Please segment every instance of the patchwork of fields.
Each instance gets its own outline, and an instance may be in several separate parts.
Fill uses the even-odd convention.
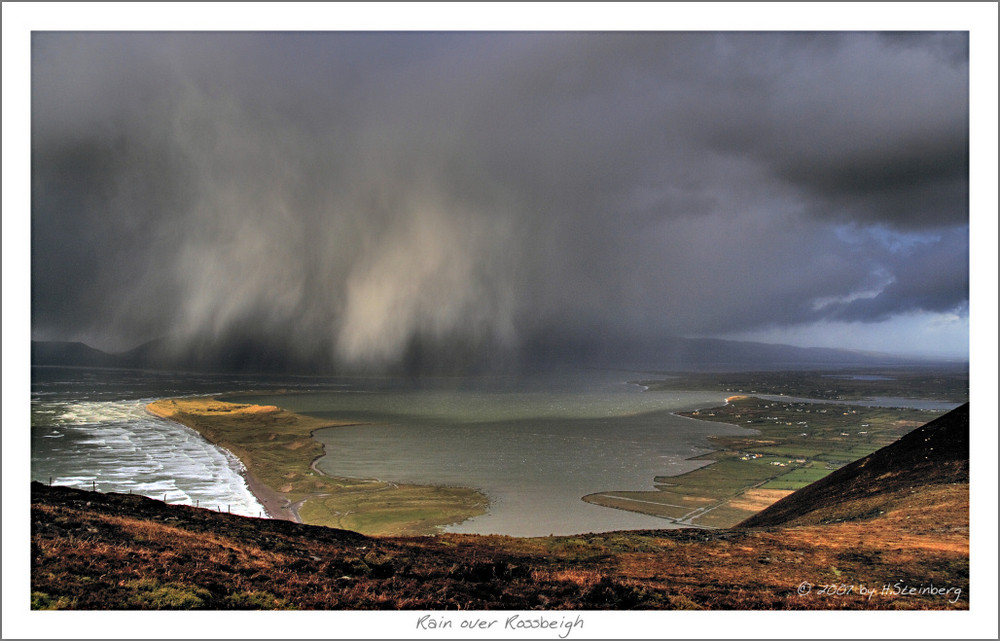
[[[915,428],[941,415],[942,411],[847,406],[847,405],[768,400],[750,396],[732,396],[724,406],[681,414],[694,419],[729,423],[752,429],[755,433],[745,436],[714,436],[708,438],[719,449],[698,458],[706,461],[706,466],[678,476],[655,477],[656,491],[610,491],[589,495],[583,500],[600,505],[664,517],[682,524],[707,527],[730,527],[793,491],[824,477],[832,471],[888,445]]]

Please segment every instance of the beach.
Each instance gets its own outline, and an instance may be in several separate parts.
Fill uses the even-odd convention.
[[[176,421],[195,430],[210,442],[229,451],[243,463],[246,484],[272,517],[306,523],[351,529],[369,534],[434,534],[442,527],[485,512],[489,501],[484,495],[468,488],[395,483],[369,479],[328,476],[313,465],[325,452],[322,444],[313,438],[314,431],[322,428],[355,425],[349,422],[324,420],[289,412],[274,405],[224,402],[212,396],[155,400],[146,407],[149,412],[161,418]]]
[[[47,389],[48,394],[33,394],[31,433],[31,478],[41,483],[127,494],[141,494],[173,504],[185,504],[254,517],[261,516],[265,508],[249,489],[243,474],[244,466],[235,454],[210,442],[195,430],[176,422],[162,419],[150,414],[144,407],[155,397],[123,398],[105,385],[85,383],[87,389],[67,395]]]
[[[298,516],[291,508],[288,499],[271,487],[259,480],[234,453],[229,452],[231,456],[239,462],[239,473],[244,480],[249,490],[263,507],[266,514],[269,518],[275,518],[300,522]],[[146,411],[159,418],[173,420],[173,413],[157,401],[145,405]],[[213,442],[200,431],[191,426],[181,423],[197,432],[204,438],[215,445],[221,447],[218,443]]]

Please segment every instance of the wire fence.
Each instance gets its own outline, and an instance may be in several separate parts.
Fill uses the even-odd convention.
[[[163,493],[161,500],[158,494],[155,495],[151,494],[134,492],[131,488],[127,490],[129,496],[134,494],[146,497],[155,500],[159,500],[168,505],[184,505],[198,509],[202,509],[223,513],[222,504],[217,504],[213,506],[208,505],[204,508],[200,507],[200,499],[194,499],[194,504],[180,502],[171,504],[168,500],[168,493]],[[91,481],[91,492],[98,492],[96,478]],[[250,515],[241,515],[249,518],[270,518],[263,516],[263,511],[259,511],[257,517]],[[226,504],[226,508],[225,513],[232,514],[232,504]],[[48,485],[51,487],[55,485],[53,477],[48,477]],[[79,489],[85,489],[75,485],[64,485],[61,487],[73,487]],[[109,493],[123,493],[113,491]]]

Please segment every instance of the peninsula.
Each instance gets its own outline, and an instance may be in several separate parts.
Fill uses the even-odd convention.
[[[230,451],[243,463],[248,486],[272,517],[310,524],[348,529],[370,535],[423,535],[436,533],[444,526],[484,513],[488,505],[486,496],[470,488],[404,484],[381,480],[332,477],[321,473],[313,463],[324,454],[323,446],[311,436],[318,429],[352,424],[303,416],[274,406],[225,402],[211,396],[160,400],[147,404],[147,410],[154,415],[176,421],[193,429],[209,441]]]

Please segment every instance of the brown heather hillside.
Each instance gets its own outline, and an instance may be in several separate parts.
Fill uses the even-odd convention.
[[[496,536],[372,537],[330,528],[235,516],[133,496],[32,485],[32,608],[92,609],[969,609],[968,414],[967,406],[920,428],[909,436],[796,493],[735,528],[723,530],[692,529],[610,533],[524,539]]]

